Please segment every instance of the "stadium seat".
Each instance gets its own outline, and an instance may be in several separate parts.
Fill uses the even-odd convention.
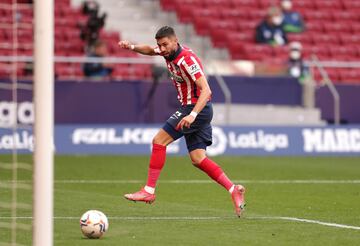
[[[238,9],[232,8],[222,8],[220,9],[219,10],[220,14],[223,19],[225,19],[233,21],[241,21],[248,18],[248,12],[246,11],[239,11]]]
[[[304,46],[303,51],[305,56],[310,58],[313,54],[317,56],[320,60],[329,60],[331,57],[329,50],[326,46],[322,46],[322,45],[315,46],[311,45],[312,46]]]
[[[215,30],[211,30],[210,33],[212,40],[213,43],[215,47],[223,48],[227,46],[227,41],[226,36],[231,33],[228,32],[228,30],[218,29],[213,29]]]
[[[205,7],[210,8],[208,7],[212,8],[210,7],[215,7],[219,9],[220,7],[220,9],[222,8],[231,7],[231,2],[227,0],[203,0]]]
[[[307,21],[305,25],[305,27],[306,31],[319,33],[324,32],[324,22],[321,20],[314,20],[312,21]]]
[[[327,34],[321,34],[317,33],[316,35],[312,34],[311,37],[313,41],[314,44],[319,45],[327,45],[329,44],[335,46],[333,45],[338,45],[340,42],[339,37],[337,35]]]
[[[341,21],[338,22],[333,22],[323,23],[324,29],[324,31],[330,34],[333,33],[352,33],[351,22]]]
[[[194,27],[196,31],[199,35],[208,35],[210,33],[209,22],[213,21],[212,20],[211,18],[207,17],[199,17],[195,16],[194,21]]]
[[[340,1],[334,0],[315,0],[314,3],[317,9],[320,10],[329,10],[331,11],[336,10],[340,10],[344,7],[343,6]]]
[[[258,10],[253,9],[253,10],[248,11],[248,15],[249,19],[257,20],[258,21],[263,19],[266,15],[266,9],[256,9]]]
[[[339,37],[342,45],[344,45],[359,44],[360,42],[360,35],[347,34],[343,34]]]
[[[298,1],[293,1],[293,9],[299,11],[301,9],[307,9],[305,10],[314,9],[316,7],[314,3],[314,1],[302,0],[296,0]],[[301,10],[300,12],[302,12]]]
[[[354,34],[355,35],[359,35],[360,33],[360,21],[356,22],[352,22],[351,26],[352,30],[352,31]]]
[[[314,20],[327,21],[331,21],[333,17],[332,16],[332,15],[328,13],[328,11],[311,10],[304,12],[304,17],[307,22],[313,21]]]
[[[289,42],[291,42],[296,41],[301,43],[305,45],[307,45],[313,42],[312,36],[305,33],[304,34],[300,34],[296,33],[294,34],[288,33],[287,36]]]
[[[85,56],[84,50],[85,44],[80,38],[80,31],[79,24],[84,24],[88,21],[88,16],[82,14],[81,8],[75,8],[70,6],[70,0],[55,0],[55,28],[54,32],[55,38],[55,52],[56,56]],[[17,32],[20,43],[16,51],[18,55],[33,56],[33,29],[21,26],[24,24],[31,24],[33,21],[33,5],[19,5],[19,28]],[[117,44],[120,37],[118,32],[107,32],[102,30],[99,37],[109,44],[114,44],[114,47],[109,48],[110,55],[125,57],[131,57],[138,56],[135,52],[119,51]],[[81,64],[76,64],[56,63],[55,68],[58,78],[83,77]],[[11,29],[5,29],[0,27],[0,54],[8,56],[13,55],[12,45],[13,39],[13,34]],[[10,25],[13,21],[11,9],[0,8],[0,21],[3,25],[7,23]],[[140,78],[139,76],[149,77],[151,70],[149,66],[141,66],[141,68],[135,68],[132,77]],[[0,70],[0,76],[4,75],[9,76],[11,69],[5,72],[1,71],[4,66]],[[14,0],[2,0],[1,3],[12,4]],[[23,76],[23,69],[19,68],[17,72],[19,76]],[[130,76],[130,73],[123,72],[123,74]],[[20,0],[16,2],[24,2],[26,0]],[[183,0],[186,2],[191,2],[191,0]],[[177,1],[169,1],[175,4]]]
[[[239,31],[248,31],[250,30],[255,31],[256,28],[260,21],[256,20],[245,20],[247,21],[243,20],[245,21],[241,21],[237,23],[236,24]]]
[[[176,9],[175,2],[172,0],[160,0],[161,5],[164,10],[169,11],[174,11]]]
[[[342,3],[344,7],[346,10],[355,11],[358,13],[359,13],[360,9],[360,2],[355,0],[352,1],[348,0],[343,0]]]
[[[179,20],[184,23],[190,23],[193,19],[193,7],[189,5],[181,5],[177,7],[177,15]]]
[[[260,3],[259,5],[258,1],[250,0],[229,0],[231,1],[231,5],[236,9],[240,9],[244,7],[251,7],[257,9],[260,7]]]
[[[357,53],[356,46],[333,46],[329,49],[330,51],[330,53],[333,58],[342,57],[346,57],[349,59],[352,57],[357,57]]]
[[[343,83],[355,83],[360,84],[360,73],[358,69],[344,69],[339,72],[340,74],[340,78]]]

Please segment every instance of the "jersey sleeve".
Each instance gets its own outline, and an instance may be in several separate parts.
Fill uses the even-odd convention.
[[[182,67],[191,78],[193,82],[194,82],[202,76],[204,75],[203,69],[202,68],[198,61],[196,60],[194,56],[186,56],[182,62],[181,61],[181,65]]]

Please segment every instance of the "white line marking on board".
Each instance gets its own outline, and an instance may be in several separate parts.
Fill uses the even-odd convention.
[[[254,184],[360,184],[360,180],[234,180],[235,183]],[[54,180],[55,184],[141,184],[145,182],[144,180]],[[209,184],[214,182],[210,180],[160,180],[159,183],[176,184]],[[18,183],[29,183],[34,182],[31,180],[17,180]],[[0,183],[11,183],[11,180],[2,180]]]
[[[306,219],[293,217],[271,216],[250,216],[248,217],[246,216],[242,219],[259,220],[279,220],[299,222],[315,224],[331,227],[346,229],[360,230],[360,226],[354,226],[342,224],[327,222],[322,222],[324,221]],[[196,217],[186,216],[180,217],[182,216],[166,217],[126,217],[111,217],[111,216],[107,218],[110,220],[211,220],[238,219],[232,216],[230,217],[202,216]],[[57,220],[79,220],[81,217],[73,217],[55,216],[54,219]],[[15,219],[24,219],[31,220],[34,218],[30,216],[19,216]],[[0,217],[0,219],[11,219],[14,217]]]

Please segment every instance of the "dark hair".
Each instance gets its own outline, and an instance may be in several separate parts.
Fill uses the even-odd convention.
[[[157,32],[155,36],[155,39],[160,39],[166,37],[174,36],[176,35],[174,29],[172,27],[168,26],[164,26],[160,28]]]

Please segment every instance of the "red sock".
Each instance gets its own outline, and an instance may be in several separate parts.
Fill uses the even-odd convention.
[[[206,173],[207,173],[209,177],[210,177],[225,188],[227,190],[229,190],[233,185],[233,184],[226,175],[220,167],[214,162],[208,158],[206,157],[197,167]]]
[[[153,144],[152,152],[150,160],[149,170],[148,171],[148,175],[147,186],[149,186],[153,188],[155,188],[156,184],[162,169],[165,163],[166,155],[166,146],[161,145],[157,144]]]

